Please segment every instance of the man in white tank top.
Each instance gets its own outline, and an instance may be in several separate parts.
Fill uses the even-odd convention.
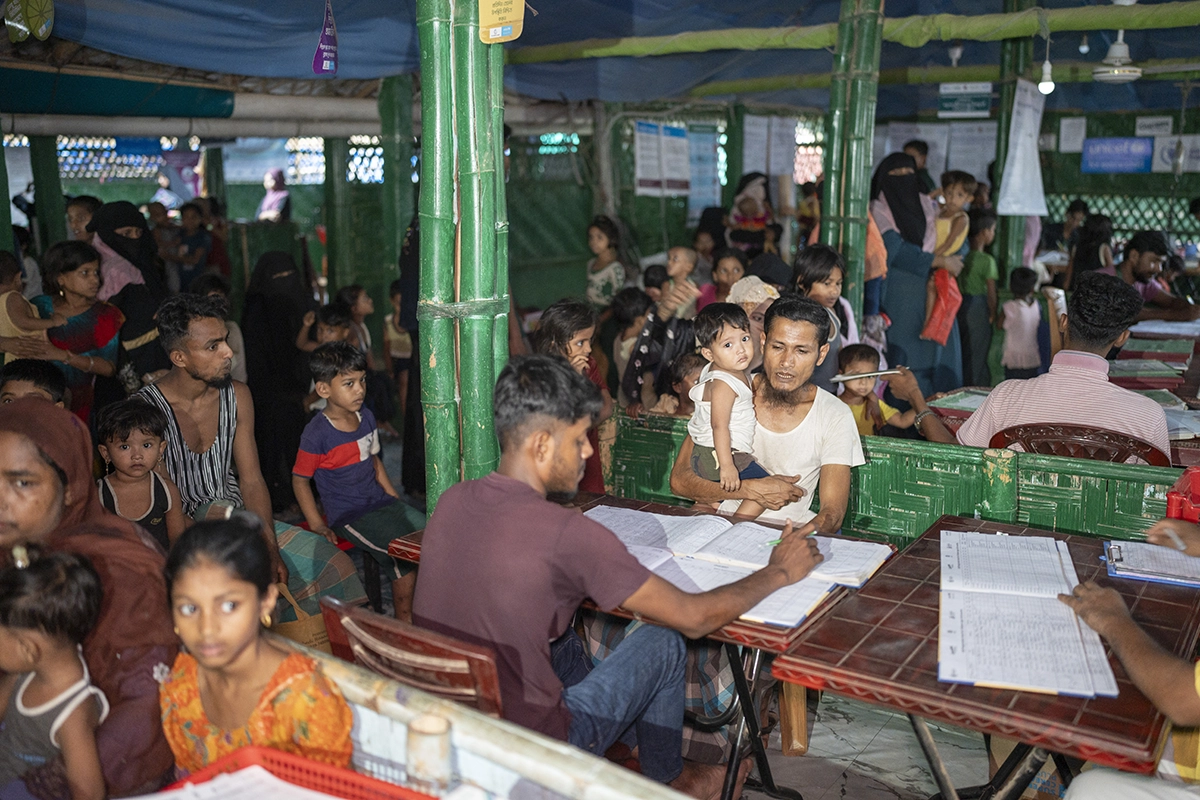
[[[784,297],[769,306],[764,321],[762,374],[754,377],[754,405],[756,420],[753,456],[772,476],[742,481],[738,491],[726,492],[717,484],[698,477],[690,467],[693,445],[690,437],[684,440],[671,475],[671,491],[700,503],[721,503],[722,511],[733,511],[741,500],[750,499],[768,508],[761,517],[778,521],[793,520],[799,533],[835,532],[841,527],[849,499],[850,469],[865,462],[856,425],[849,407],[810,382],[816,366],[830,356],[828,341],[828,314],[822,306],[808,298]],[[810,509],[815,491],[820,491],[820,512],[815,514]]]

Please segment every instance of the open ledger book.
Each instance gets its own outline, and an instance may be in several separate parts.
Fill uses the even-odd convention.
[[[1070,593],[1079,582],[1066,544],[1049,537],[1013,536],[943,530],[941,534],[941,576],[939,646],[939,681],[1084,697],[1117,696],[1118,688],[1099,636],[1056,596]]]
[[[774,542],[781,536],[780,530],[750,522],[733,523],[716,515],[672,516],[606,506],[598,506],[585,513],[589,518],[608,528],[645,567],[684,591],[697,594],[738,580],[768,564]],[[786,627],[798,626],[837,584],[860,587],[892,553],[887,545],[825,537],[813,537],[825,559],[806,579],[774,592],[742,617],[747,620]]]

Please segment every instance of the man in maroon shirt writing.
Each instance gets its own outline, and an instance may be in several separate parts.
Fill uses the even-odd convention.
[[[602,405],[598,389],[557,356],[514,357],[499,376],[494,395],[495,427],[502,449],[498,471],[482,479],[457,484],[442,495],[425,531],[413,616],[418,625],[491,648],[496,654],[505,718],[600,755],[629,730],[636,734],[641,770],[648,778],[690,789],[696,779],[683,772],[682,745],[685,646],[680,634],[696,639],[739,617],[769,594],[806,576],[821,559],[814,542],[786,527],[767,567],[737,582],[700,594],[687,594],[643,568],[610,531],[577,511],[546,500],[573,496],[592,450],[586,435]],[[568,625],[585,597],[607,610],[620,606],[673,628],[643,625],[579,682],[565,687],[560,660],[551,661],[551,642],[574,635]]]

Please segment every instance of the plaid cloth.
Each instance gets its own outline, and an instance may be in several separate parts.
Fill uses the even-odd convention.
[[[695,641],[689,640],[685,673],[685,710],[701,716],[715,716],[727,709],[735,694],[732,672],[722,645],[706,640]],[[636,621],[632,622],[599,612],[581,610],[580,615],[586,645],[594,663],[598,663],[608,656],[624,638],[644,623]],[[730,745],[727,727],[711,733],[699,731],[689,725],[685,719],[683,734],[683,758],[703,763],[724,764],[728,759]]]
[[[288,587],[298,604],[309,614],[317,615],[321,613],[319,602],[320,596],[331,596],[352,605],[361,605],[367,602],[365,591],[354,564],[347,555],[320,535],[280,521],[273,521],[277,541],[282,559],[289,572]],[[197,521],[227,519],[235,508],[221,500],[197,507],[194,517]],[[291,606],[281,598],[275,618],[282,622],[295,621],[297,617]]]

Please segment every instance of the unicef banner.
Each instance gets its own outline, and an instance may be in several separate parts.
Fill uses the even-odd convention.
[[[1087,174],[1120,173],[1150,173],[1154,154],[1154,139],[1149,137],[1134,138],[1090,138],[1084,141],[1081,172]]]

